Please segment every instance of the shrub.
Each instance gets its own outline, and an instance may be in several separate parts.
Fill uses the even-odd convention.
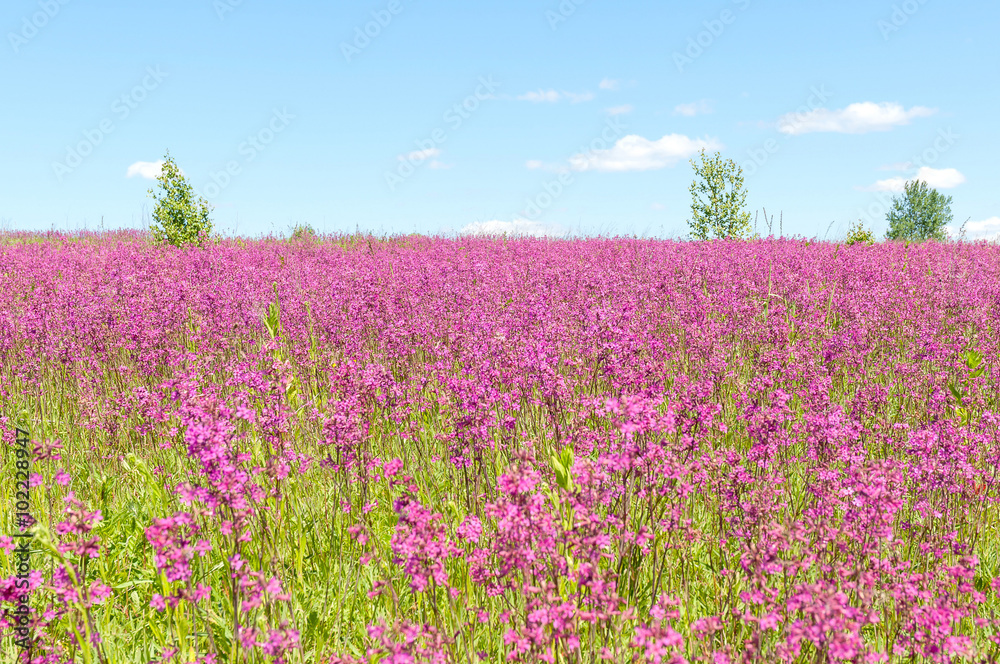
[[[308,224],[296,224],[292,227],[291,240],[304,240],[311,241],[317,239],[317,232]]]
[[[874,244],[876,240],[874,235],[871,230],[865,227],[860,219],[849,228],[845,243],[848,247],[855,244],[864,243],[870,245]]]
[[[168,151],[164,158],[161,174],[157,178],[159,185],[159,193],[150,188],[148,194],[156,201],[152,216],[154,223],[151,229],[154,239],[158,242],[179,246],[190,244],[201,245],[209,236],[212,230],[212,222],[209,216],[213,207],[201,197],[195,197],[193,189]]]

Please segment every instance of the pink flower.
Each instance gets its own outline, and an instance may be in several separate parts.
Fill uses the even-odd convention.
[[[383,467],[383,472],[386,477],[394,477],[404,465],[402,459],[394,458],[386,463]]]
[[[476,544],[482,535],[483,529],[481,521],[474,515],[470,515],[460,524],[456,530],[456,534],[461,538]]]

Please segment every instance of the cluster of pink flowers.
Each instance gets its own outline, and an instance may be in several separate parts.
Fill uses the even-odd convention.
[[[1000,498],[1000,246],[959,244],[845,246],[796,240],[688,243],[626,239],[576,241],[349,237],[324,242],[230,241],[187,251],[151,246],[135,235],[0,242],[0,260],[19,269],[0,272],[0,401],[50,408],[58,384],[65,407],[45,414],[61,438],[37,441],[34,471],[48,478],[34,516],[54,534],[58,556],[31,577],[39,662],[60,661],[84,633],[98,653],[103,639],[92,609],[129,611],[129,592],[115,590],[86,561],[140,551],[130,564],[152,582],[138,591],[174,644],[155,653],[165,663],[190,650],[203,662],[328,662],[332,664],[493,661],[552,662],[984,662],[1000,657],[1000,564],[995,509]],[[88,483],[78,464],[145,474],[152,503],[141,546],[114,540],[123,501]],[[198,616],[201,637],[190,649],[170,629],[184,610]],[[11,630],[14,577],[0,578],[0,630]],[[0,536],[1,565],[14,543]]]

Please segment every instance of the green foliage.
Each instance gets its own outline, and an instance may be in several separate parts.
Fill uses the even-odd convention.
[[[180,246],[191,244],[201,245],[209,236],[212,230],[210,215],[212,208],[202,197],[195,198],[192,188],[171,156],[167,151],[161,173],[157,179],[159,183],[159,193],[150,188],[148,194],[156,201],[152,216],[155,224],[150,228],[154,238],[157,242]]]
[[[561,451],[559,455],[553,455],[549,458],[556,475],[557,485],[565,491],[572,491],[575,487],[572,476],[572,469],[574,461],[574,455],[572,447],[566,447]]]
[[[945,227],[953,218],[950,206],[953,198],[941,194],[922,181],[914,181],[906,184],[904,195],[894,197],[892,208],[887,215],[889,226],[886,237],[890,240],[898,240],[915,241],[934,240],[942,241],[946,240]]]
[[[295,224],[292,228],[291,240],[304,240],[309,241],[317,239],[317,232],[308,224]]]
[[[280,322],[281,316],[279,295],[276,281],[273,285],[276,299],[268,304],[268,312],[266,316],[262,316],[263,321],[272,341],[281,336],[281,326]]]
[[[708,158],[703,149],[700,154],[701,164],[691,160],[696,176],[689,190],[692,196],[692,219],[688,221],[692,237],[702,240],[727,237],[742,238],[751,235],[750,214],[744,208],[747,193],[744,187],[744,180],[741,168],[731,159],[723,161],[720,154],[716,152],[714,157]]]
[[[972,395],[965,391],[970,388],[973,381],[983,375],[985,367],[981,366],[983,358],[981,353],[973,349],[967,349],[963,354],[964,363],[969,373],[962,385],[953,380],[948,383],[949,389],[956,402],[954,410],[962,426],[968,426],[972,420],[972,412],[966,404],[966,399]]]
[[[870,229],[864,226],[860,219],[849,228],[847,236],[844,243],[848,246],[861,243],[871,245],[876,242],[875,236]]]

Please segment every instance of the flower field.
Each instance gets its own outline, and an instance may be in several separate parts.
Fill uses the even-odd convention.
[[[143,235],[0,236],[0,425],[6,450],[0,480],[0,662],[18,662],[29,634],[32,662],[367,663],[584,662],[987,662],[1000,657],[1000,363],[1000,247],[983,244],[842,245],[801,240],[682,242],[624,239],[569,240],[342,236],[303,240],[223,240],[203,250],[153,246]],[[29,571],[16,552],[26,517],[33,522]],[[18,507],[17,472],[28,467],[30,498]],[[29,454],[17,454],[17,428],[30,432]]]

